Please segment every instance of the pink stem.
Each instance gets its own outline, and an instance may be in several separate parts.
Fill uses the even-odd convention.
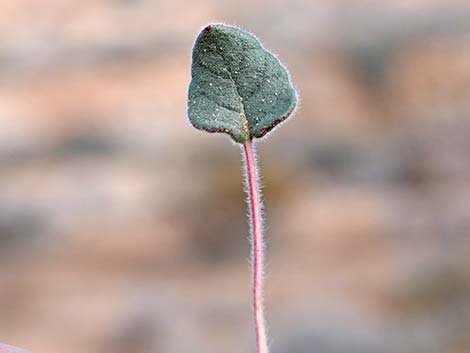
[[[257,351],[259,353],[268,353],[267,337],[266,332],[264,316],[263,297],[263,279],[264,251],[261,206],[261,201],[260,192],[258,186],[258,182],[255,157],[252,142],[248,141],[244,145],[246,168],[246,176],[247,180],[250,209],[251,235],[252,246],[253,286],[253,301]]]

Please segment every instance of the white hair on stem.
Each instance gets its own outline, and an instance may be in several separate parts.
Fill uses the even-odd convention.
[[[258,353],[268,353],[268,348],[265,319],[264,314],[264,266],[265,246],[263,234],[262,198],[259,186],[259,173],[257,169],[255,148],[252,141],[248,141],[243,144],[244,154],[245,189],[248,195],[249,213],[251,253],[253,292],[253,302],[254,318],[256,337],[256,345]]]

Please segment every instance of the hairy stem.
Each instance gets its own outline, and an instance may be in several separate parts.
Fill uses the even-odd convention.
[[[253,285],[253,297],[254,319],[256,335],[256,344],[258,353],[268,353],[267,339],[264,315],[263,296],[263,278],[264,256],[264,249],[261,204],[261,194],[258,185],[258,180],[254,149],[251,141],[247,141],[244,146],[246,169],[246,178],[247,190],[249,198],[251,237],[251,245]]]

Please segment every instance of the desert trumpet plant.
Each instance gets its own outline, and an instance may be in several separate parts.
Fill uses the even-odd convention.
[[[238,28],[221,24],[213,24],[205,27],[197,37],[192,53],[191,80],[188,93],[188,114],[191,124],[198,129],[210,132],[224,132],[243,147],[246,187],[249,200],[249,217],[250,229],[253,290],[253,305],[257,353],[268,353],[268,342],[264,316],[263,295],[264,247],[262,209],[262,198],[258,182],[258,173],[254,145],[254,140],[263,136],[291,115],[297,103],[297,96],[286,69],[273,54],[266,50],[255,36]]]

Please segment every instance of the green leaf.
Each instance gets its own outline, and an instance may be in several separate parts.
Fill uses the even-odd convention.
[[[289,116],[294,110],[296,103],[296,93],[290,81],[288,73],[275,56],[265,49],[259,41],[252,35],[235,27],[219,24],[209,25],[203,29],[197,38],[192,52],[192,79],[189,87],[188,98],[188,117],[194,127],[211,132],[223,132],[229,134],[236,142],[243,143],[254,138],[260,138]]]

